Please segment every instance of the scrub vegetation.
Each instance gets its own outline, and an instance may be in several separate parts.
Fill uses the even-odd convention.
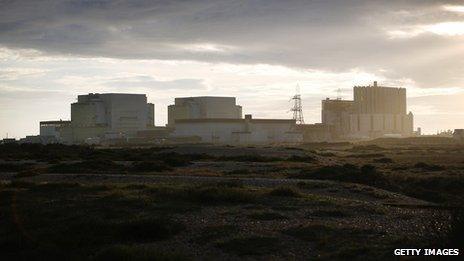
[[[462,212],[464,193],[464,146],[448,144],[424,146],[370,143],[354,145],[342,143],[338,144],[307,144],[297,147],[252,147],[197,145],[144,148],[103,148],[83,146],[6,144],[0,147],[0,260],[20,259],[117,260],[272,259],[360,259],[375,256],[381,259],[391,257],[393,249],[406,246],[415,248],[450,247],[462,248],[463,223]]]

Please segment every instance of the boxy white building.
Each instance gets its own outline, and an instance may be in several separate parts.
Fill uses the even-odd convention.
[[[302,133],[295,130],[296,125],[295,120],[285,119],[252,119],[251,115],[246,115],[245,119],[180,119],[175,121],[175,130],[172,137],[182,138],[195,137],[200,138],[201,142],[210,143],[235,144],[261,144],[284,143],[294,143],[302,141]]]
[[[236,97],[202,96],[198,97],[193,97],[175,98],[175,104],[168,106],[168,125],[173,127],[177,120],[186,119],[242,119],[242,107],[236,104]]]
[[[141,131],[153,126],[154,120],[154,105],[147,102],[147,98],[145,94],[106,93],[105,94],[93,93],[86,95],[79,95],[77,103],[71,103],[71,126],[73,138],[73,142],[83,142],[87,139],[92,138],[103,138],[106,133],[118,133],[134,137],[137,131]]]

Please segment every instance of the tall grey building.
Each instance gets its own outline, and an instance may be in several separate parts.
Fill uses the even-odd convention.
[[[153,125],[154,121],[154,105],[147,102],[147,98],[145,94],[133,94],[111,93],[100,94],[98,93],[91,93],[86,95],[79,95],[77,102],[71,104],[71,125],[74,142],[81,142],[88,138],[101,137],[107,133],[118,133],[130,136],[135,135],[137,131],[144,130]]]
[[[365,137],[374,138],[384,136],[388,134],[404,136],[411,136],[413,133],[413,115],[411,112],[407,113],[406,88],[387,87],[379,86],[374,82],[373,86],[354,86],[354,100],[352,112],[350,118],[350,127],[352,136],[357,137]]]
[[[374,138],[391,135],[405,137],[413,135],[413,114],[407,111],[406,89],[402,88],[378,86],[376,81],[374,84],[367,86],[355,86],[353,89],[353,100],[335,100],[327,99],[322,101],[322,123],[331,126],[335,131],[337,138],[346,139],[355,138],[353,139]]]

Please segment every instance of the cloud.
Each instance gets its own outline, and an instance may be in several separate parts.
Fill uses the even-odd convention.
[[[48,71],[46,69],[30,68],[18,68],[10,67],[8,68],[0,69],[0,81],[7,81],[16,80],[22,77],[36,77],[41,76]]]
[[[444,10],[452,12],[464,13],[464,5],[444,5],[443,8]]]
[[[37,122],[44,119],[69,118],[69,103],[75,100],[76,95],[91,92],[135,92],[146,93],[150,101],[156,103],[156,120],[159,125],[165,124],[167,106],[177,96],[216,95],[228,95],[237,97],[245,112],[254,114],[258,117],[281,118],[290,117],[288,98],[294,93],[296,84],[300,83],[305,117],[308,122],[319,122],[321,98],[337,96],[337,89],[342,89],[342,98],[352,98],[352,85],[365,85],[376,79],[383,85],[408,87],[411,109],[417,113],[418,125],[435,127],[434,123],[458,127],[459,121],[451,119],[454,114],[457,118],[462,108],[458,106],[464,85],[464,52],[462,27],[464,20],[462,1],[430,0],[389,1],[336,0],[332,1],[282,0],[188,0],[120,0],[116,1],[104,0],[26,0],[22,1],[0,1],[0,132],[9,131],[14,126],[22,136],[37,129]],[[428,115],[447,115],[446,122],[438,117]]]
[[[464,104],[462,101],[464,98],[464,93],[458,93],[453,95],[430,95],[419,97],[410,98],[408,101],[412,110],[414,110],[415,114],[421,114],[425,115],[430,114],[459,114],[464,115]]]
[[[268,64],[299,68],[339,72],[358,68],[371,73],[386,68],[390,71],[385,77],[400,78],[411,78],[423,87],[451,86],[462,83],[447,73],[453,68],[452,73],[464,74],[463,54],[455,54],[445,62],[439,58],[422,61],[421,57],[437,50],[458,50],[462,44],[462,13],[457,1],[365,1],[298,1],[262,0],[240,1],[229,0],[155,1],[142,0],[128,1],[69,1],[35,0],[31,1],[9,1],[0,3],[0,44],[12,48],[29,48],[50,54],[130,59],[192,60],[216,63],[255,64]],[[417,37],[397,37],[412,35]],[[422,63],[414,63],[417,58]]]
[[[404,28],[406,29],[388,31],[390,39],[401,38],[410,38],[415,37],[421,34],[428,33],[432,33],[437,35],[448,36],[459,36],[464,35],[464,22],[444,22],[440,23],[424,25],[411,26]]]
[[[159,91],[172,90],[185,90],[185,91],[194,89],[197,90],[204,90],[208,87],[199,79],[180,79],[164,81],[158,80],[153,77],[145,75],[141,75],[139,76],[126,77],[116,78],[110,79],[105,81],[104,85],[111,88],[120,89],[146,88],[155,89]]]

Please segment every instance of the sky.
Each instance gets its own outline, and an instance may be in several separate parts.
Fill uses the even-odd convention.
[[[21,137],[38,134],[40,120],[70,119],[70,103],[75,102],[78,95],[94,92],[146,93],[149,101],[155,103],[155,125],[164,125],[167,121],[167,105],[172,104],[175,97],[214,95],[237,97],[238,104],[243,106],[243,112],[257,118],[290,118],[291,97],[299,84],[302,98],[305,123],[320,122],[321,100],[327,97],[352,99],[352,87],[356,85],[370,85],[375,79],[381,85],[407,88],[408,108],[415,116],[415,127],[421,127],[424,133],[434,133],[438,130],[464,128],[464,1],[379,1],[333,0],[329,1],[265,0],[192,0],[188,1],[124,0],[86,0],[76,1],[26,0],[20,1],[0,0],[0,137]]]

